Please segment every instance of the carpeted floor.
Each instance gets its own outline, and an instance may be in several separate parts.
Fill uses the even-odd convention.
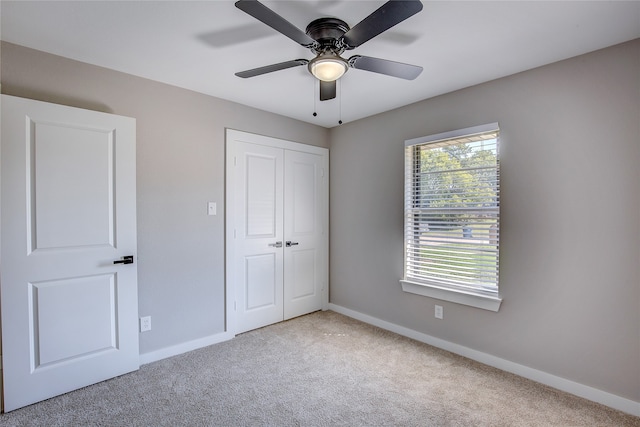
[[[368,325],[333,312],[319,312],[240,335],[233,340],[143,366],[139,371],[116,378],[0,416],[1,426],[640,426],[640,418],[634,417]]]

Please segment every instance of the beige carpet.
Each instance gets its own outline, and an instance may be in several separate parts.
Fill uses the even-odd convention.
[[[1,426],[529,426],[640,426],[640,419],[382,330],[332,312],[318,312],[306,316],[243,334],[230,341],[143,366],[138,371],[24,408],[0,416]]]

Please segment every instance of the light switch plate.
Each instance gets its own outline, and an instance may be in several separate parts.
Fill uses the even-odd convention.
[[[438,319],[443,319],[443,307],[439,305],[435,305],[435,317]]]
[[[217,206],[216,202],[208,202],[207,209],[208,207],[208,215],[216,215],[217,213]]]

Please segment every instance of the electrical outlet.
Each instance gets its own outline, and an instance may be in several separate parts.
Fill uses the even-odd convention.
[[[151,316],[147,316],[145,317],[141,317],[140,320],[140,332],[144,332],[152,330],[151,329]]]
[[[443,319],[443,307],[439,305],[435,305],[435,318],[439,319]]]

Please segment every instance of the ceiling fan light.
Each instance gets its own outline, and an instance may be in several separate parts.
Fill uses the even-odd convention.
[[[329,82],[339,79],[348,69],[348,64],[341,58],[335,55],[320,55],[309,62],[309,71],[319,80]]]

